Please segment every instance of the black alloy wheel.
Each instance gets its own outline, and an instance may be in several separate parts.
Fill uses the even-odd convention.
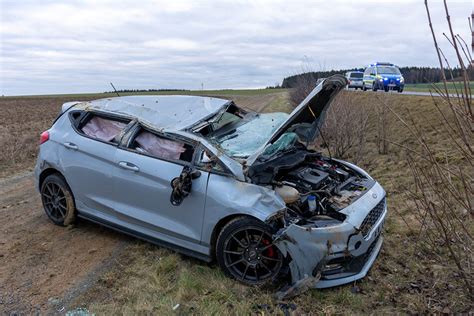
[[[68,186],[61,176],[56,174],[52,174],[43,181],[41,188],[41,196],[44,209],[47,215],[55,224],[63,226],[67,225],[73,222],[75,218],[75,207],[71,192]]]
[[[281,269],[283,264],[283,256],[276,246],[273,245],[270,229],[263,223],[257,220],[250,218],[239,218],[228,223],[222,230],[217,243],[217,259],[220,266],[226,274],[246,284],[253,285],[265,283],[274,279]]]

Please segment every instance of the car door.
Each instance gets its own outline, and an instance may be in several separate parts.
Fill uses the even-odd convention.
[[[371,74],[372,74],[373,67],[368,67],[364,72],[364,77],[363,79],[365,86],[370,88],[372,86],[372,82],[373,82]]]
[[[67,127],[59,140],[60,144],[60,163],[65,177],[74,195],[76,206],[80,212],[109,220],[114,218],[112,182],[112,174],[115,163],[114,157],[116,153],[120,136],[127,126],[129,120],[114,116],[106,116],[84,111],[73,111],[69,113],[69,120],[65,120]]]
[[[189,195],[178,204],[171,202],[172,189],[171,182],[181,175],[185,167],[191,167],[195,148],[191,143],[167,137],[139,126],[131,134],[130,139],[117,152],[115,159],[114,184],[115,206],[120,224],[133,230],[169,243],[205,253],[207,249],[200,249],[195,245],[200,244],[209,173],[205,171],[196,172],[196,178],[192,180],[192,187]]]

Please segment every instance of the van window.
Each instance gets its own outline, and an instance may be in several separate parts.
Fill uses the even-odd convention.
[[[361,78],[363,77],[363,73],[357,72],[352,72],[350,76],[350,78]]]
[[[85,122],[79,125],[78,130],[87,136],[99,140],[118,144],[120,140],[121,132],[124,130],[128,123],[127,121],[123,120],[106,117],[98,116],[93,114],[89,114]]]
[[[366,76],[370,75],[371,69],[371,67],[369,67],[365,69],[364,74]]]
[[[168,160],[179,160],[187,162],[191,162],[193,157],[194,151],[193,146],[177,140],[165,138],[149,131],[143,129],[137,133],[130,147],[140,153],[143,153],[158,158]]]

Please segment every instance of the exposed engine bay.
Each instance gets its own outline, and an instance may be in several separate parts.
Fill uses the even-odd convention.
[[[283,199],[287,206],[287,220],[301,224],[313,223],[318,227],[330,225],[336,221],[341,222],[345,220],[345,215],[339,211],[352,203],[374,185],[375,181],[338,162],[319,153],[307,150],[301,145],[300,149],[295,149],[269,161],[259,162],[249,168],[248,173],[252,183],[271,186]]]

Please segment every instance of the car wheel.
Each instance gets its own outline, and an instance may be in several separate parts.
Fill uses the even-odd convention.
[[[384,87],[384,91],[387,92],[389,92],[389,88],[388,87]]]
[[[283,256],[276,246],[272,244],[272,233],[270,227],[262,222],[252,218],[246,217],[239,217],[226,224],[221,231],[218,237],[216,247],[216,257],[219,265],[225,274],[242,282],[249,285],[258,285],[274,280],[281,270],[283,263]]]
[[[398,89],[398,92],[401,93],[403,92],[403,89]]]
[[[52,220],[55,225],[66,226],[74,222],[76,218],[76,215],[74,201],[72,193],[69,187],[63,178],[57,174],[53,174],[46,177],[41,186],[41,195],[43,207],[48,217]]]
[[[372,91],[377,91],[378,90],[377,87],[376,83],[374,82],[373,81],[372,87]]]

